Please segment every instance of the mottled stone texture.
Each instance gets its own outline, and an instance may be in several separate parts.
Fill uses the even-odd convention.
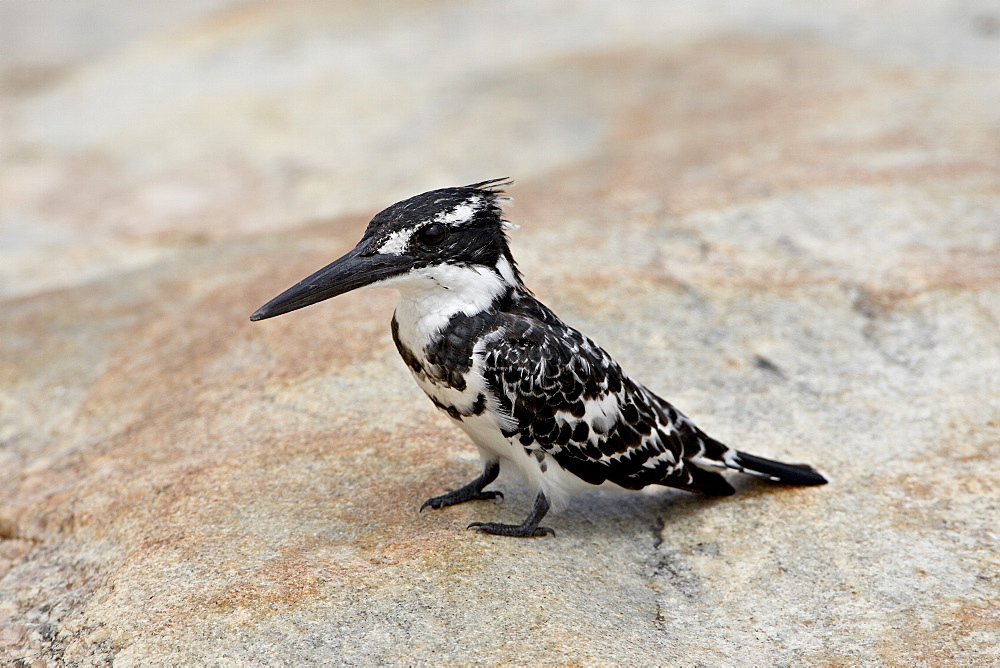
[[[801,3],[784,0],[637,2],[165,2],[6,0],[0,10],[0,656],[29,664],[602,663],[737,665],[993,665],[1000,663],[1000,26],[998,2]],[[514,175],[514,250],[536,294],[714,435],[752,453],[815,464],[832,478],[826,488],[790,489],[739,480],[739,495],[717,501],[665,490],[631,496],[591,493],[551,520],[555,538],[512,540],[464,531],[470,520],[519,521],[532,497],[513,481],[501,481],[508,498],[417,514],[421,501],[477,474],[474,449],[418,391],[389,340],[392,293],[355,293],[275,320],[252,324],[246,318],[260,304],[352,246],[372,213],[417,191]]]

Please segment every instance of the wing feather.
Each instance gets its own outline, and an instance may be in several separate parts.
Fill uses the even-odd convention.
[[[700,469],[686,460],[692,457],[714,457],[706,451],[706,443],[715,443],[670,404],[624,374],[608,353],[588,338],[561,322],[551,311],[529,296],[512,305],[499,315],[495,335],[481,348],[485,381],[498,400],[500,409],[511,418],[503,428],[506,436],[515,437],[529,451],[541,450],[552,455],[561,466],[592,485],[610,481],[629,489],[659,484],[715,494],[731,493],[731,488],[719,474]]]

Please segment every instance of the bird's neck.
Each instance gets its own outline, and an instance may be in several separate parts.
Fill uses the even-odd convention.
[[[527,291],[510,262],[502,256],[496,268],[474,265],[438,265],[425,268],[413,274],[410,279],[393,285],[400,291],[400,298],[394,315],[399,341],[415,353],[425,350],[432,341],[441,334],[456,315],[473,316],[492,309],[513,292]]]

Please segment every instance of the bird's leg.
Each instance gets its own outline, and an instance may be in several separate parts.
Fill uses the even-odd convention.
[[[545,494],[540,492],[536,498],[534,507],[529,515],[521,525],[515,525],[496,523],[473,522],[466,528],[474,528],[482,532],[496,535],[516,537],[530,537],[543,536],[548,534],[555,535],[555,533],[551,528],[537,526],[551,506]]]
[[[438,509],[472,500],[503,499],[503,493],[499,491],[483,491],[484,487],[492,482],[497,478],[499,471],[499,462],[495,460],[486,463],[483,473],[465,486],[442,495],[427,499],[421,506],[420,511],[427,507]]]

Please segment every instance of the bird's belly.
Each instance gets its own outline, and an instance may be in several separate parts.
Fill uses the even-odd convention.
[[[415,381],[436,406],[448,414],[456,424],[466,432],[488,459],[504,459],[508,460],[528,455],[525,450],[514,438],[505,437],[501,429],[501,417],[494,406],[495,402],[487,400],[486,395],[487,389],[480,373],[475,369],[473,373],[467,374],[465,386],[461,389],[455,388],[431,378],[425,373],[412,372]]]
[[[540,449],[529,449],[522,445],[517,436],[505,437],[494,415],[487,412],[481,415],[464,417],[460,420],[453,418],[456,424],[465,431],[477,446],[485,460],[500,460],[503,469],[515,471],[533,489],[544,492],[549,499],[553,509],[557,511],[565,507],[572,494],[597,487],[584,481],[563,468],[551,455]]]
[[[505,437],[493,415],[487,413],[480,415],[465,416],[460,419],[451,418],[467,434],[486,456],[492,459],[497,458],[511,460],[531,457],[524,447],[518,443],[516,437]]]
[[[488,461],[499,460],[503,470],[513,470],[533,488],[546,494],[555,511],[565,507],[571,495],[576,492],[595,487],[567,471],[549,454],[540,448],[522,445],[516,434],[510,437],[504,435],[501,424],[508,424],[510,419],[500,414],[493,401],[485,400],[484,393],[489,392],[476,368],[473,373],[467,376],[467,386],[461,390],[439,383],[423,374],[413,373],[415,380],[428,396],[440,409],[444,410],[459,427],[468,434],[479,450],[482,457]]]

